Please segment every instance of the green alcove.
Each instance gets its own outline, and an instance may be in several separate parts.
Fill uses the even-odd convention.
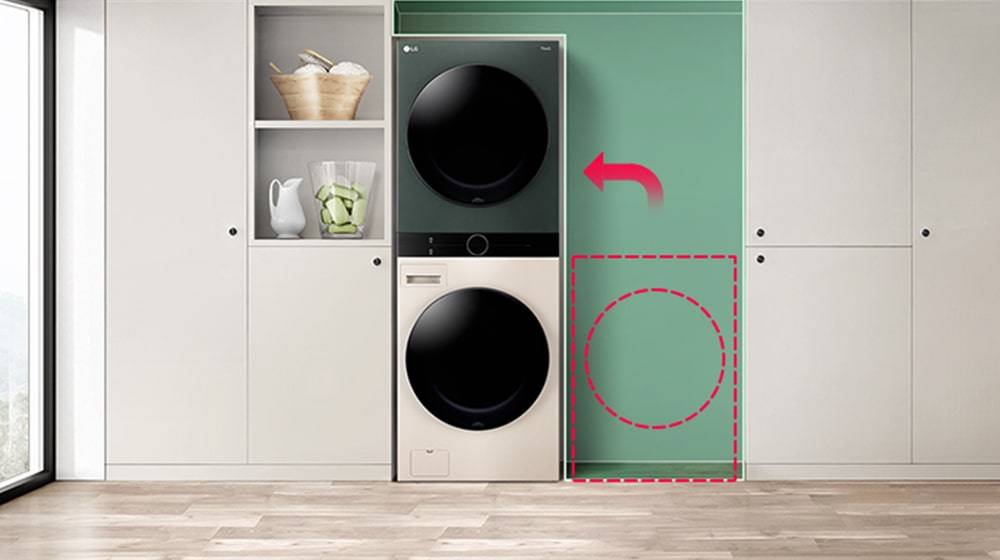
[[[573,290],[575,304],[567,308],[567,323],[576,330],[567,347],[567,476],[574,478],[741,479],[742,383],[738,376],[740,323],[739,312],[743,219],[743,19],[741,2],[585,1],[396,1],[394,30],[401,34],[566,34],[566,194],[567,290]],[[658,174],[665,192],[663,211],[650,211],[643,188],[634,182],[607,182],[602,193],[582,173],[601,151],[607,163],[638,163]],[[668,291],[644,292],[623,300],[599,322],[592,339],[592,377],[600,401],[590,388],[582,359],[587,334],[604,307],[624,294],[654,287]],[[716,395],[695,417],[671,428],[652,429],[682,421],[700,408],[718,384]],[[575,255],[620,255],[624,258],[570,259]]]

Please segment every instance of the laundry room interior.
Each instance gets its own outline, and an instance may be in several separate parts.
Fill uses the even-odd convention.
[[[1000,0],[0,0],[0,59],[13,78],[0,88],[0,316],[0,559],[388,558],[1000,558],[1000,380],[990,351],[1000,300],[992,286],[1000,167]]]

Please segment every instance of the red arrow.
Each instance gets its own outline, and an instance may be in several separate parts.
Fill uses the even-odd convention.
[[[651,208],[661,208],[663,204],[663,191],[661,183],[657,176],[646,167],[636,164],[605,164],[603,151],[584,169],[584,173],[603,193],[604,181],[635,181],[640,183],[645,189],[647,193],[648,203]]]

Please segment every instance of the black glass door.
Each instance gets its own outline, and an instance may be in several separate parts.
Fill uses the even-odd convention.
[[[472,64],[454,67],[436,76],[419,93],[411,109],[407,129],[407,146],[412,163],[422,180],[434,191],[450,200],[464,204],[494,204],[509,198],[522,190],[537,173],[545,157],[549,136],[545,113],[536,95],[523,81],[507,71],[490,65]]]
[[[456,291],[441,297],[426,308],[414,325],[406,346],[406,366],[409,382],[419,400],[431,414],[450,425],[469,430],[483,430],[499,427],[514,421],[528,410],[539,396],[546,381],[550,359],[546,337],[540,323],[530,309],[514,297],[494,289],[471,288]]]

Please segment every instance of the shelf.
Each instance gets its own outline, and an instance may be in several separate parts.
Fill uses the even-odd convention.
[[[250,247],[296,248],[389,248],[392,244],[388,234],[391,223],[391,81],[391,3],[387,0],[251,0],[248,24],[248,62],[251,87],[247,125],[251,130],[249,183],[251,234]],[[299,64],[298,54],[308,47],[338,61],[350,60],[367,68],[372,77],[358,105],[355,120],[291,120],[281,96],[270,79],[273,73],[267,62],[272,62],[283,68],[292,68]],[[375,161],[376,171],[370,192],[366,239],[325,239],[320,237],[320,214],[313,196],[309,166],[310,161]],[[298,195],[307,219],[302,239],[278,240],[270,225],[269,183],[276,178],[283,180],[294,177],[306,179]]]
[[[284,129],[288,130],[305,129],[384,129],[386,125],[385,120],[255,120],[255,129]]]
[[[307,239],[257,239],[250,241],[250,247],[279,247],[283,248],[290,247],[312,248],[319,247],[341,248],[352,247],[390,247],[392,242],[382,239],[323,239],[315,238]]]
[[[309,162],[333,160],[373,161],[376,165],[375,177],[370,189],[367,239],[383,239],[392,218],[387,212],[391,184],[386,165],[386,130],[373,128],[344,129],[340,132],[317,128],[297,129],[274,128],[257,130],[255,134],[253,207],[252,216],[256,238],[260,240],[275,240],[276,235],[270,227],[269,190],[271,179],[284,179],[301,176],[306,181],[299,189],[300,202],[306,215],[306,226],[303,237],[321,242],[319,225],[320,213],[314,195],[314,187],[309,172]],[[332,240],[341,243],[352,240],[338,240]]]
[[[301,7],[288,6],[278,9],[256,7],[250,35],[253,40],[250,55],[254,88],[253,108],[256,121],[289,121],[286,106],[270,78],[274,73],[268,62],[290,71],[299,65],[298,53],[307,48],[315,50],[335,61],[353,61],[365,67],[373,75],[357,108],[356,121],[386,121],[386,96],[391,93],[387,86],[391,65],[388,58],[387,18],[382,8],[374,6],[369,9],[357,9],[334,6],[320,7]]]

